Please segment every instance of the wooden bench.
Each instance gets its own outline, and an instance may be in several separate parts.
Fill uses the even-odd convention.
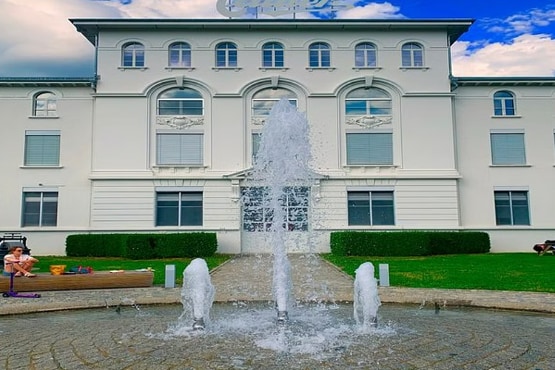
[[[19,277],[14,277],[14,290],[18,292],[45,291],[66,290],[100,289],[119,288],[148,287],[153,286],[153,272],[132,271],[116,272],[100,271],[89,274],[59,275],[52,275],[48,273],[39,273],[35,278]],[[9,289],[9,276],[0,276],[0,292],[7,292]]]

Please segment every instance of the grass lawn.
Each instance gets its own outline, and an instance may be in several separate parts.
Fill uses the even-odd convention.
[[[372,262],[376,270],[376,277],[378,277],[378,264],[383,263],[389,264],[390,278],[390,286],[429,288],[505,290],[547,292],[555,293],[555,256],[551,255],[538,256],[533,253],[496,253],[494,254],[457,255],[448,255],[424,257],[342,257],[326,254],[321,256],[339,267],[347,273],[354,276],[354,271],[364,262]],[[35,266],[40,268],[38,272],[49,272],[49,265],[62,264],[67,266],[66,270],[73,266],[91,266],[95,271],[120,270],[133,270],[151,267],[154,271],[154,285],[164,285],[165,265],[173,263],[176,267],[176,285],[182,285],[182,272],[191,260],[187,258],[151,260],[130,260],[119,258],[76,258],[60,256],[36,256],[40,262]],[[231,255],[216,255],[212,257],[204,258],[211,270],[231,258]]]
[[[184,258],[149,260],[131,260],[119,258],[76,257],[54,256],[39,256],[33,255],[40,261],[34,266],[39,268],[38,272],[49,272],[49,265],[66,265],[66,272],[73,266],[89,266],[93,268],[93,271],[130,270],[141,269],[151,267],[154,271],[154,285],[163,285],[165,278],[165,265],[170,264],[175,265],[176,270],[176,285],[182,285],[183,271],[192,259]],[[214,255],[216,256],[203,258],[206,262],[210,270],[225,262],[233,256],[226,255]]]
[[[534,253],[493,253],[491,254],[456,255],[448,255],[421,257],[341,257],[328,254],[322,256],[354,277],[354,271],[364,262],[370,262],[374,265],[377,278],[380,262],[389,264],[390,286],[429,288],[505,290],[516,291],[550,292],[555,293],[555,258],[552,254],[539,256]]]

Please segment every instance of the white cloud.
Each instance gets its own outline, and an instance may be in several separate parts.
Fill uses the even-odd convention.
[[[402,18],[406,18],[401,14],[399,12],[400,8],[389,3],[385,2],[386,3],[371,3],[366,5],[362,7],[357,7],[353,8],[343,11],[339,12],[337,18],[340,19],[383,19]]]
[[[216,0],[134,0],[126,5],[125,2],[114,0],[91,0],[94,2],[104,2],[108,5],[118,9],[122,17],[129,18],[222,18],[223,16],[217,12],[216,5]]]
[[[548,35],[543,34],[535,35],[525,34],[514,38],[509,44],[500,42],[488,44],[475,50],[469,42],[456,42],[452,47],[453,75],[461,77],[466,76],[555,76],[555,67],[553,63],[555,59],[555,40]]]

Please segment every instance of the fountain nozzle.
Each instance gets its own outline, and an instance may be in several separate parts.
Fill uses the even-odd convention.
[[[278,324],[283,324],[288,321],[288,312],[286,311],[278,311],[277,320]]]
[[[195,318],[194,321],[193,326],[193,330],[203,330],[205,329],[205,325],[204,320],[203,318]]]

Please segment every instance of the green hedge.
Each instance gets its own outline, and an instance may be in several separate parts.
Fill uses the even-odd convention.
[[[346,256],[419,256],[445,254],[487,253],[490,249],[490,241],[489,236],[486,232],[454,231],[401,231],[397,232],[359,231],[342,231],[330,233],[330,246],[332,254]]]
[[[85,234],[69,235],[66,239],[66,255],[73,257],[121,257],[131,259],[145,259],[195,257],[208,257],[214,255],[217,249],[217,238],[215,233],[194,232],[192,233],[185,233],[133,234]]]

